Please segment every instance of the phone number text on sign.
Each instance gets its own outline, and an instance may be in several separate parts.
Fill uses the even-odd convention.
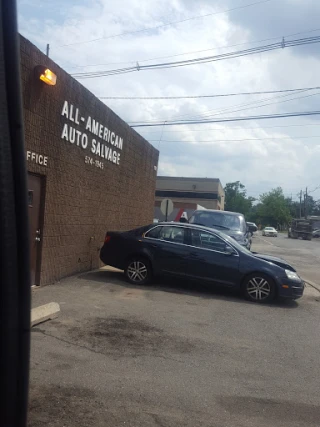
[[[85,164],[89,164],[98,168],[103,169],[104,167],[104,163],[98,160],[91,158],[93,157],[85,156]]]

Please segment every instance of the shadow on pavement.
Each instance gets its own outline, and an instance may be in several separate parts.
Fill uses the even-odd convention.
[[[247,304],[257,306],[257,304],[244,299],[240,291],[216,285],[206,285],[200,282],[177,278],[161,277],[156,277],[149,286],[140,286],[131,284],[127,282],[122,271],[117,271],[100,270],[82,274],[78,277],[80,279],[104,283],[107,285],[112,285],[112,284],[124,287],[128,289],[140,289],[150,291],[159,291],[171,293],[180,294],[198,297],[205,299],[218,299],[236,302],[236,303]],[[299,307],[298,301],[277,298],[273,303],[259,305],[263,307],[277,307],[285,309],[291,309]]]

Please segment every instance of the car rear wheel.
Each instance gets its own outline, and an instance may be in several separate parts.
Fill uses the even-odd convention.
[[[254,302],[265,303],[270,302],[274,299],[276,294],[276,290],[275,285],[272,279],[265,275],[261,273],[255,273],[246,277],[243,284],[243,289],[245,297],[249,300]]]
[[[126,266],[125,271],[125,275],[128,281],[133,284],[137,284],[141,285],[146,284],[150,281],[152,274],[152,270],[149,261],[144,258],[140,257],[136,257],[129,260]]]

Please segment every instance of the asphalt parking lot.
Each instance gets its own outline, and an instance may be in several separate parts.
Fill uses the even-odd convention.
[[[320,287],[320,239],[316,238],[309,241],[298,239],[289,239],[285,233],[278,233],[278,237],[267,237],[261,236],[261,232],[258,232],[255,237],[254,235],[252,249],[253,251],[262,252],[287,259],[297,270],[304,279],[314,282]]]
[[[149,287],[137,287],[126,284],[120,272],[102,270],[67,279],[57,284],[33,291],[33,305],[39,305],[51,301],[59,302],[62,314],[56,319],[36,326],[32,331],[32,348],[29,426],[37,427],[132,426],[179,426],[278,427],[319,426],[320,412],[319,374],[320,366],[320,293],[311,287],[307,288],[305,296],[296,302],[279,302],[269,305],[260,305],[244,301],[241,296],[229,291],[203,289],[200,284],[171,281],[160,281]],[[254,238],[253,250],[278,251],[290,251],[286,245],[302,243],[300,253],[308,253],[307,258],[319,256],[317,250],[308,251],[308,247],[320,248],[317,242],[289,242],[282,236],[267,243],[258,237]],[[299,254],[293,246],[291,263]]]

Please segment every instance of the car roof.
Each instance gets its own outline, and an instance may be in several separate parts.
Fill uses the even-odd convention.
[[[225,214],[239,216],[244,216],[243,214],[235,212],[220,210],[208,209],[204,209],[206,210],[197,210],[193,212],[193,214],[195,213],[202,212],[206,213],[207,212],[213,212],[219,214]]]

